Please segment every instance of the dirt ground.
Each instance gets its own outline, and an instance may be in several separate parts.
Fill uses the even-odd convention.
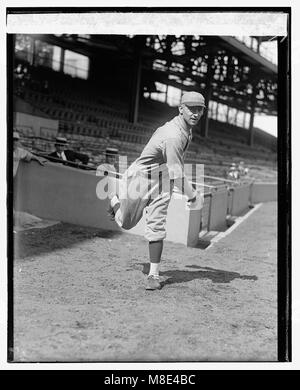
[[[14,361],[25,362],[79,362],[110,362],[237,361],[277,361],[277,204],[272,202],[263,205],[230,234],[206,250],[165,242],[161,271],[164,286],[160,291],[145,291],[144,286],[148,265],[147,242],[140,236],[108,232],[61,223],[43,228],[34,228],[14,233],[15,243],[14,268]]]

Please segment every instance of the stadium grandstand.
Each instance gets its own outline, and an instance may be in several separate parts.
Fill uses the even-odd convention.
[[[188,36],[124,36],[86,35],[36,35],[15,34],[14,39],[14,125],[21,133],[23,145],[35,152],[42,154],[53,150],[55,136],[65,136],[75,150],[81,150],[88,154],[90,167],[95,168],[105,160],[105,149],[111,147],[117,149],[120,155],[127,155],[129,164],[137,157],[155,129],[177,113],[177,106],[183,91],[196,90],[204,94],[208,105],[207,111],[193,134],[193,142],[186,155],[186,163],[204,163],[206,176],[223,177],[232,163],[244,161],[252,178],[274,182],[277,177],[277,141],[275,137],[253,126],[255,114],[276,115],[277,89],[277,66],[265,57],[264,44],[270,37],[250,37]],[[29,116],[39,118],[40,128],[31,124]]]

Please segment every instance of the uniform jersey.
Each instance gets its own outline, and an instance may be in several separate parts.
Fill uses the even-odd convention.
[[[184,156],[185,152],[188,147],[192,137],[192,130],[187,130],[182,123],[178,115],[177,116],[156,130],[142,152],[139,158],[133,163],[141,169],[147,171],[155,170],[159,166],[166,166],[170,179],[182,178],[184,175],[183,171],[184,161]]]

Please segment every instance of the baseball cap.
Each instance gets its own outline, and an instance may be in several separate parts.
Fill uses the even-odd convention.
[[[184,104],[188,106],[201,106],[205,107],[205,100],[202,94],[199,93],[194,91],[190,91],[192,92],[184,92],[181,99],[181,104]]]

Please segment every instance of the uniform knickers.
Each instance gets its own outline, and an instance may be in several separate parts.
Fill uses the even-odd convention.
[[[123,176],[119,184],[118,197],[119,197],[120,207],[115,217],[115,221],[123,228],[128,230],[134,227],[142,218],[144,209],[146,209],[146,228],[145,237],[150,241],[163,240],[166,236],[166,232],[165,228],[168,208],[172,193],[174,180],[181,179],[184,177],[184,154],[191,140],[192,135],[191,130],[187,130],[179,116],[175,118],[156,130],[147,144],[139,158],[131,165]]]
[[[173,188],[166,167],[156,166],[150,173],[145,171],[142,167],[134,163],[123,176],[120,182],[118,196],[120,204],[120,211],[116,217],[116,221],[119,226],[127,230],[131,229],[139,222],[143,215],[144,209],[146,209],[146,225],[145,238],[150,241],[163,240],[166,236],[166,231],[165,229],[168,206],[171,198]]]

